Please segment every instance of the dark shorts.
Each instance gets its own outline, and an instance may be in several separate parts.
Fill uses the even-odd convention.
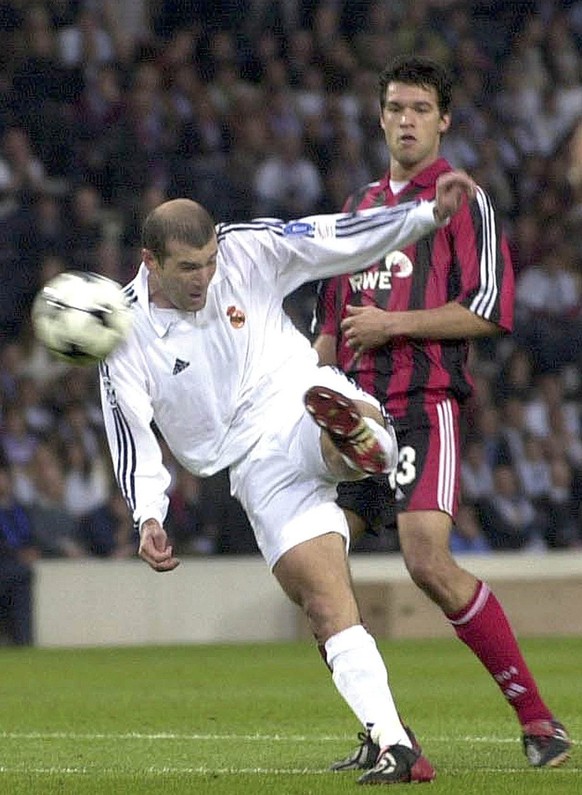
[[[366,531],[377,535],[381,531],[388,527],[395,529],[396,525],[396,518],[394,492],[390,484],[388,475],[369,476],[363,480],[350,482],[343,482],[338,485],[337,492],[337,504],[343,509],[348,509],[363,519],[366,524]]]
[[[340,507],[353,511],[366,522],[367,531],[376,533],[382,529],[395,527],[397,514],[406,511],[435,510],[445,512],[454,518],[458,509],[460,480],[459,419],[459,405],[453,400],[445,400],[426,408],[415,416],[393,420],[399,446],[399,462],[395,473],[338,485],[338,501]]]

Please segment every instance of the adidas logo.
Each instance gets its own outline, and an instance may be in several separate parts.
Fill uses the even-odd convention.
[[[172,374],[177,375],[188,367],[190,366],[190,362],[187,362],[178,358],[176,358],[173,369]]]

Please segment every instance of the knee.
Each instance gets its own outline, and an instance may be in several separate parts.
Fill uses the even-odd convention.
[[[359,613],[355,600],[340,600],[331,598],[322,594],[309,594],[302,601],[301,606],[308,620],[312,633],[318,644],[323,644],[332,636],[355,624],[360,623]]]
[[[314,636],[319,643],[324,643],[333,632],[332,628],[336,625],[337,616],[332,601],[321,594],[305,594],[302,600],[301,606],[308,620]]]
[[[406,565],[413,582],[422,590],[433,598],[437,597],[443,589],[447,587],[447,583],[454,579],[456,565],[448,550],[429,546],[422,549],[416,550],[406,556]]]
[[[433,588],[436,580],[436,571],[432,561],[425,558],[413,556],[412,558],[406,561],[407,568],[412,579],[415,584],[424,591],[430,592]]]

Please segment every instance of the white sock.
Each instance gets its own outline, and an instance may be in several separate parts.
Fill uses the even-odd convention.
[[[365,728],[371,728],[371,738],[382,748],[392,745],[399,744],[411,747],[411,743],[401,722],[389,687],[387,670],[373,638],[362,625],[355,625],[332,636],[325,644],[327,661],[331,669],[334,683],[339,692]]]
[[[398,445],[395,431],[391,423],[389,423],[387,429],[372,418],[365,416],[364,420],[372,431],[382,448],[386,458],[386,466],[384,471],[388,473],[395,469],[398,463]]]
[[[381,447],[384,453],[386,461],[386,465],[383,471],[389,473],[396,468],[398,461],[398,446],[395,431],[391,424],[386,429],[371,417],[363,416],[364,420],[373,433]],[[349,467],[357,472],[361,471],[348,457],[342,454],[342,458]],[[362,473],[362,479],[368,477],[367,473]]]

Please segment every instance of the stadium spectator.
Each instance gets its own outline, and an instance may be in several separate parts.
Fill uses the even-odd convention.
[[[546,439],[552,432],[552,412],[560,415],[566,431],[574,440],[579,438],[582,419],[582,412],[579,401],[567,394],[565,376],[563,370],[553,372],[538,372],[535,377],[530,391],[526,409],[526,420],[528,428],[532,433]]]
[[[122,244],[117,233],[105,236],[97,245],[95,251],[95,257],[96,263],[95,272],[106,277],[123,284],[128,281],[128,273],[126,266]]]
[[[0,214],[5,215],[11,210],[16,210],[25,202],[29,201],[36,194],[44,189],[47,184],[45,170],[43,164],[32,150],[30,139],[25,129],[21,127],[14,126],[9,128],[4,132],[0,154],[0,193],[2,200],[0,207]]]
[[[62,260],[66,255],[66,222],[64,217],[62,201],[59,196],[51,192],[43,191],[35,194],[23,217],[22,231],[17,240],[19,257],[26,262],[26,267],[31,273],[30,281],[34,292],[40,288],[43,279],[42,264],[45,257],[57,257]]]
[[[487,458],[485,446],[482,440],[478,437],[469,440],[465,449],[465,454],[461,463],[461,486],[464,503],[477,508],[485,500],[493,495],[493,467]]]
[[[226,555],[243,554],[255,554],[259,552],[256,539],[246,514],[239,502],[230,496],[230,482],[227,470],[223,470],[212,477],[203,481],[203,496],[205,535],[215,540],[215,548],[217,553]]]
[[[146,217],[155,207],[167,199],[165,192],[155,185],[149,185],[131,201],[121,218],[122,231],[121,236],[121,241],[124,251],[124,268],[126,272],[130,273],[129,267],[133,268],[133,264],[139,256],[141,245],[141,230]]]
[[[212,100],[209,92],[200,87],[197,92],[191,115],[182,122],[178,129],[177,151],[179,155],[178,162],[185,160],[192,160],[194,166],[200,167],[204,165],[215,172],[224,169],[226,155],[230,144],[230,131],[225,119],[221,116]]]
[[[99,185],[106,199],[109,195],[109,181],[108,168],[119,142],[122,120],[124,116],[124,96],[122,84],[123,76],[118,66],[112,63],[103,63],[86,82],[77,102],[73,106],[73,119],[76,131],[75,140],[76,166],[79,172],[76,178],[92,185]]]
[[[550,461],[550,486],[546,506],[546,520],[544,530],[544,537],[546,545],[550,549],[579,548],[582,543],[582,525],[579,513],[579,501],[573,493],[573,472],[566,458],[557,456]]]
[[[277,138],[277,152],[271,157],[267,158],[257,171],[254,182],[254,189],[257,199],[254,215],[260,217],[293,218],[314,213],[321,197],[322,185],[320,176],[313,162],[304,156],[301,138],[293,132]]]
[[[478,509],[473,505],[460,503],[458,511],[451,531],[450,542],[450,550],[453,555],[460,554],[481,554],[490,552],[491,548],[482,530],[478,515]]]
[[[320,333],[314,344],[323,364],[336,364],[363,388],[371,389],[394,419],[400,450],[399,464],[391,484],[396,490],[397,523],[401,553],[413,581],[439,606],[458,636],[478,658],[513,706],[523,734],[524,748],[532,766],[553,765],[567,757],[570,741],[541,697],[501,605],[485,583],[457,564],[450,552],[450,536],[459,501],[460,475],[459,412],[472,391],[467,367],[468,338],[490,337],[513,329],[514,278],[502,225],[489,197],[480,187],[471,208],[466,203],[445,229],[401,250],[388,249],[364,274],[332,278],[319,292]],[[410,200],[434,196],[435,179],[451,166],[439,156],[440,142],[450,125],[452,85],[446,71],[431,59],[403,56],[390,63],[379,77],[380,117],[390,155],[390,168],[383,178],[362,188],[346,201],[344,210],[383,205],[395,206]],[[343,484],[338,487],[338,504],[344,508],[354,537],[370,526],[370,500],[389,501],[393,498],[385,478],[378,478],[372,491],[373,480]],[[495,496],[519,514],[520,545],[530,541],[533,530],[525,499],[510,493]],[[362,767],[378,754],[378,746],[368,733],[354,754],[340,765]],[[509,492],[510,469],[494,470],[494,487]],[[505,519],[499,512],[489,517],[488,537],[495,548],[493,517]],[[502,525],[497,536],[508,535]],[[499,673],[510,670],[507,679]]]
[[[175,484],[169,492],[169,501],[167,523],[167,530],[170,541],[177,555],[189,554],[202,555],[209,555],[217,552],[217,536],[220,526],[232,527],[230,523],[210,524],[206,521],[205,512],[207,504],[204,498],[204,489],[202,480],[181,467],[178,471]],[[223,500],[219,500],[218,505],[224,504]]]
[[[0,437],[0,452],[3,458],[11,468],[20,470],[25,469],[32,459],[39,441],[38,436],[30,430],[26,420],[26,415],[24,407],[17,403],[7,403],[3,409],[2,425]]]
[[[96,255],[97,247],[104,237],[104,221],[102,201],[99,191],[91,185],[85,184],[73,188],[66,216],[67,227],[65,248],[68,268],[83,271],[96,271],[98,267]]]
[[[169,153],[174,141],[174,131],[168,126],[172,116],[168,110],[160,72],[154,62],[140,62],[130,73],[130,84],[124,95],[124,112],[119,125],[119,130],[107,164],[109,197],[121,211],[133,202],[136,193],[140,193],[148,186],[154,185],[164,191],[168,185]]]
[[[64,506],[68,513],[75,517],[79,518],[99,508],[107,503],[111,489],[109,474],[109,469],[102,455],[97,451],[89,453],[81,437],[77,436],[66,441],[61,456],[64,463],[65,480],[64,489]]]
[[[495,395],[496,402],[500,404],[511,397],[515,397],[526,402],[526,416],[529,412],[529,400],[533,387],[533,363],[530,351],[519,347],[514,347],[510,352],[498,371],[492,388]]]
[[[254,216],[257,205],[257,198],[254,187],[254,182],[257,171],[264,159],[269,145],[269,137],[263,114],[261,96],[257,95],[248,95],[243,106],[239,101],[242,113],[236,114],[233,129],[233,146],[228,156],[228,172],[233,194],[234,205],[241,217],[250,219]]]
[[[39,383],[30,375],[23,374],[19,379],[17,385],[16,402],[23,413],[26,426],[35,437],[40,439],[45,438],[54,431],[54,416],[46,404],[46,400]]]
[[[350,135],[348,131],[340,131],[333,143],[334,156],[330,163],[330,169],[336,168],[344,171],[348,187],[348,193],[351,193],[362,185],[370,181],[371,175],[366,161],[364,155],[362,142],[357,137]]]
[[[477,143],[475,150],[477,161],[472,171],[476,179],[486,192],[490,195],[494,205],[504,217],[513,217],[515,213],[515,196],[510,172],[501,157],[500,144],[492,137],[485,137]]]
[[[49,398],[58,419],[58,435],[63,439],[81,435],[90,452],[100,449],[103,438],[99,439],[97,433],[98,428],[102,429],[102,417],[99,404],[98,383],[94,378],[95,374],[90,368],[69,367],[51,383]]]
[[[45,465],[52,466],[56,459],[58,464],[58,457],[56,436],[51,436],[44,440],[39,441],[32,458],[24,468],[12,467],[11,472],[13,479],[13,486],[16,499],[26,506],[30,505],[36,497],[35,479],[36,477],[35,473],[42,471]]]
[[[57,52],[60,61],[69,70],[79,70],[85,79],[94,77],[100,67],[115,60],[115,53],[114,42],[103,24],[100,8],[95,4],[81,3],[78,13],[70,25],[62,26],[56,33]]]
[[[114,558],[118,559],[135,556],[137,549],[137,536],[131,515],[126,503],[118,489],[113,489],[105,502],[86,512],[79,520],[78,540],[88,554],[92,556]]]
[[[227,160],[230,147],[230,130],[226,122],[217,109],[209,91],[201,90],[197,97],[192,118],[186,119],[180,127],[174,154],[169,157],[167,184],[167,192],[173,195],[194,195],[214,212],[224,217],[231,217],[235,211],[232,197],[233,191],[230,176],[227,169]]]
[[[59,436],[65,448],[73,444],[80,444],[84,454],[89,459],[95,459],[100,451],[100,437],[94,424],[91,420],[89,408],[84,401],[73,398],[66,402],[62,408],[62,415],[59,422]]]
[[[74,167],[73,153],[74,128],[65,122],[71,117],[71,110],[83,87],[82,78],[73,70],[69,70],[60,62],[57,51],[56,34],[45,6],[41,3],[29,3],[24,11],[22,26],[15,31],[16,57],[11,67],[11,81],[9,97],[10,108],[14,121],[26,131],[35,145],[35,149],[50,176],[64,178],[70,176]]]
[[[511,463],[511,454],[503,433],[504,428],[501,422],[501,417],[499,409],[493,405],[485,405],[476,418],[477,420],[474,431],[483,444],[487,463],[492,467],[502,463]]]
[[[104,0],[101,4],[103,26],[112,38],[116,60],[129,69],[140,47],[146,48],[152,44],[152,32],[150,24],[150,13],[152,4],[147,0],[133,0],[129,3],[120,3],[115,0]],[[156,3],[154,8],[158,8],[160,4]]]
[[[358,14],[353,14],[351,22],[355,29],[351,33],[352,48],[357,57],[360,68],[367,69],[375,73],[381,69],[386,59],[386,53],[391,51],[392,40],[399,25],[399,11],[395,5],[386,3],[381,0],[371,0],[364,8],[364,19],[363,24],[358,25]]]
[[[533,504],[520,490],[517,475],[510,465],[499,465],[493,470],[494,495],[482,502],[481,519],[485,535],[492,549],[498,551],[531,548],[539,545],[540,535],[540,525],[536,521],[536,512]]]
[[[550,412],[549,420],[550,424],[550,433],[553,445],[562,451],[573,469],[579,472],[582,471],[582,441],[578,432],[573,434],[568,427],[565,414],[560,407],[554,407]]]
[[[124,345],[107,358],[100,368],[104,420],[117,479],[140,530],[139,555],[156,571],[169,572],[179,565],[163,526],[167,513],[169,480],[152,422],[185,468],[198,477],[229,468],[232,494],[240,501],[252,523],[261,552],[287,596],[303,609],[329,666],[338,690],[365,727],[369,723],[378,745],[398,757],[398,766],[384,769],[380,781],[431,780],[435,774],[402,725],[389,690],[385,666],[373,640],[362,625],[350,581],[347,557],[347,523],[333,500],[337,480],[393,469],[396,461],[396,442],[391,428],[385,428],[378,404],[333,368],[321,369],[306,339],[293,327],[282,309],[283,298],[319,270],[323,276],[365,264],[387,246],[400,245],[435,229],[457,210],[465,194],[472,195],[473,183],[464,175],[456,173],[440,176],[434,203],[410,204],[404,212],[383,208],[354,221],[340,216],[321,216],[315,221],[215,225],[205,209],[191,200],[179,199],[162,204],[144,221],[143,260],[131,289],[134,295],[134,330]],[[378,770],[365,773],[361,781],[375,784]],[[171,339],[174,353],[168,367],[168,344]],[[317,423],[313,423],[305,410],[304,401]]]
[[[526,433],[524,440],[522,456],[515,461],[515,469],[521,489],[527,498],[531,500],[537,513],[538,520],[540,525],[544,524],[544,515],[551,488],[551,468],[545,454],[543,443],[540,438]]]
[[[246,75],[243,75],[235,39],[231,31],[213,32],[209,37],[207,50],[204,59],[200,60],[200,69],[203,77],[208,83],[208,87],[211,98],[220,114],[226,116],[231,113],[240,94],[248,90],[250,83]]]
[[[528,434],[528,430],[526,422],[526,406],[525,401],[517,397],[513,396],[507,399],[500,407],[501,415],[501,435],[505,445],[509,461],[514,465],[524,457],[525,440]]]
[[[568,243],[564,242],[547,250],[537,262],[523,271],[517,280],[516,297],[516,319],[515,340],[525,349],[534,352],[536,371],[551,371],[569,364],[577,364],[582,370],[582,295],[579,276],[576,271],[574,253]]]
[[[25,511],[15,498],[10,470],[4,465],[0,464],[0,623],[11,643],[18,645],[31,645],[33,641],[32,620],[32,596],[33,570],[31,565],[38,556],[33,540],[29,521]]]
[[[39,465],[40,459],[36,459],[32,468],[32,483],[34,490],[32,501],[27,506],[27,511],[30,518],[33,542],[42,557],[80,558],[85,554],[78,539],[78,521],[67,509],[65,503],[65,476],[63,467],[59,459],[55,457],[46,457],[41,468]]]

